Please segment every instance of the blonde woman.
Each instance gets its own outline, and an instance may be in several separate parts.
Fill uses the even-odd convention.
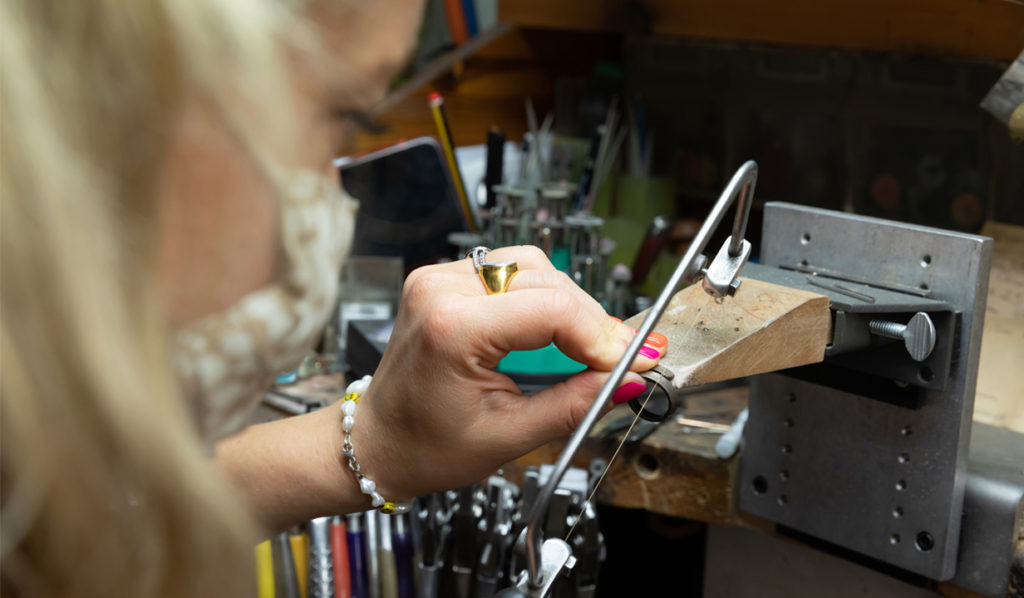
[[[333,151],[345,142],[347,118],[377,101],[410,49],[422,8],[419,1],[187,0],[107,1],[5,0],[0,6],[0,56],[2,339],[2,592],[7,596],[237,596],[251,591],[251,546],[262,534],[319,515],[365,510],[374,498],[361,491],[343,453],[343,413],[335,408],[243,430],[249,411],[272,375],[300,360],[326,319],[352,223],[353,201],[343,196],[329,170]],[[388,501],[474,482],[501,464],[574,428],[632,335],[548,263],[536,249],[496,249],[493,258],[518,260],[520,270],[507,294],[487,296],[468,260],[418,270],[408,278],[393,340],[370,386],[363,390],[350,440],[363,470]],[[592,369],[529,398],[491,368],[510,350],[541,347],[552,341]],[[638,375],[629,373],[622,394],[634,394]],[[657,357],[644,356],[633,369],[651,368]]]

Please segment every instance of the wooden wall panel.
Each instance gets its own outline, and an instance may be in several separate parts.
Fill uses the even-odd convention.
[[[742,40],[794,46],[905,52],[944,56],[957,56],[1012,60],[1024,47],[1024,5],[1010,0],[791,0],[787,2],[766,2],[762,0],[644,0],[643,4],[651,13],[653,33],[703,38]],[[499,3],[499,19],[523,26],[586,31],[622,31],[625,23],[633,21],[624,10],[626,0],[506,0]]]

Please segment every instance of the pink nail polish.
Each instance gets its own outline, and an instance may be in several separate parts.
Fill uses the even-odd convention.
[[[630,382],[619,387],[613,395],[612,399],[613,403],[618,404],[628,401],[638,396],[645,391],[647,385],[637,382]]]
[[[656,349],[647,345],[645,345],[639,350],[639,354],[650,359],[657,359],[661,357],[661,353]]]

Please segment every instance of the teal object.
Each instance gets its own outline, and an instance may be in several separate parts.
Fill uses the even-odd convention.
[[[569,272],[570,268],[571,252],[568,247],[560,247],[552,250],[550,260],[553,266],[558,270],[565,272]]]
[[[275,378],[275,383],[284,385],[287,384],[291,384],[297,381],[298,375],[298,370],[294,370],[292,371],[283,373]]]
[[[544,348],[530,351],[513,351],[500,361],[497,368],[498,372],[507,373],[538,375],[557,375],[561,374],[570,375],[586,370],[586,366],[569,358],[552,344]]]

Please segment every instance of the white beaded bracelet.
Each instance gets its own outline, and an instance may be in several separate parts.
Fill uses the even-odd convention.
[[[369,496],[373,507],[385,514],[401,514],[409,511],[413,502],[399,503],[388,501],[376,490],[376,484],[362,473],[360,465],[354,454],[354,450],[351,440],[351,431],[355,423],[355,411],[360,395],[364,394],[368,388],[372,377],[368,375],[351,383],[346,389],[344,400],[339,404],[343,415],[342,423],[344,434],[343,454],[347,457],[349,467],[355,475],[361,492]]]

